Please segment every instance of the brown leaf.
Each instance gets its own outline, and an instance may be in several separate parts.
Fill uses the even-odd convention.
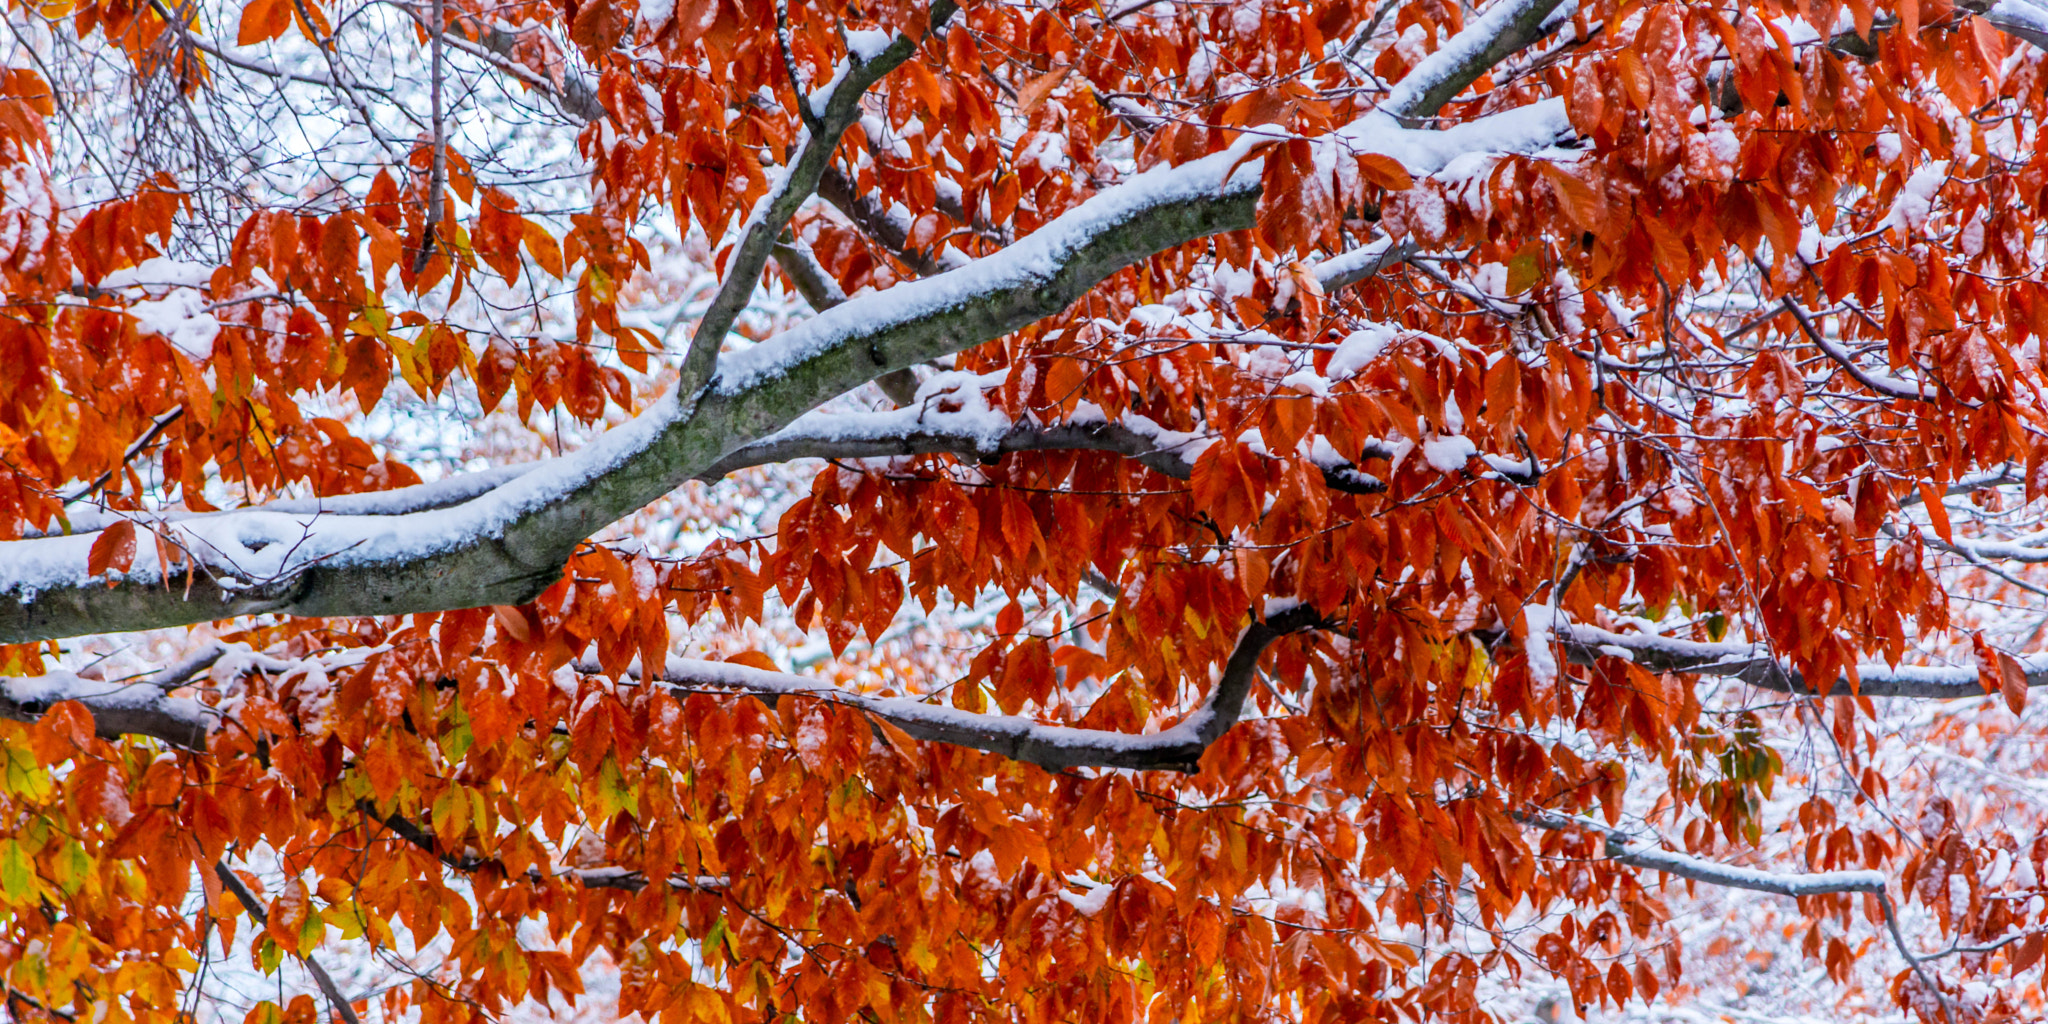
[[[2000,675],[2000,689],[2010,710],[2016,715],[2023,711],[2027,698],[2029,685],[2023,667],[2009,654],[1999,650],[1996,654]]]
[[[600,52],[611,50],[624,35],[626,25],[624,15],[608,0],[589,0],[578,9],[571,26],[570,39],[580,46]]]

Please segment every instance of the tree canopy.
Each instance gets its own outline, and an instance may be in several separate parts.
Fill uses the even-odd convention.
[[[0,972],[15,1021],[466,1021],[574,1016],[597,1002],[654,1022],[1517,1020],[1529,1004],[1645,1019],[1789,959],[1818,1019],[2037,1019],[2048,921],[2048,748],[2028,692],[2045,682],[2047,385],[2048,10],[2031,1],[1420,0],[824,0],[7,0],[0,122]]]

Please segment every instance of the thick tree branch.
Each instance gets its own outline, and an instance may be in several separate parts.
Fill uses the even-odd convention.
[[[94,577],[87,569],[95,533],[9,542],[0,561],[0,643],[153,628],[266,612],[306,615],[383,615],[527,602],[555,581],[577,543],[833,397],[887,373],[981,344],[1061,311],[1110,275],[1156,253],[1209,235],[1253,226],[1262,168],[1249,134],[1228,149],[1182,165],[1156,168],[1105,190],[1016,243],[952,271],[850,300],[757,347],[722,357],[701,393],[671,393],[633,421],[606,433],[573,455],[534,467],[452,508],[398,515],[342,515],[259,509],[155,524],[163,531],[138,531],[136,555],[128,570]],[[1375,114],[1346,130],[1348,139],[1402,151],[1412,173],[1429,174],[1466,152],[1543,147],[1569,128],[1560,103],[1549,102],[1448,131],[1408,131]]]
[[[67,671],[60,670],[29,678],[0,678],[0,717],[23,722],[34,722],[54,705],[67,700],[80,702],[93,716],[96,735],[110,740],[125,735],[148,736],[185,749],[204,749],[211,726],[211,709],[193,699],[168,696],[169,687],[156,681],[113,683],[85,679]],[[186,676],[202,671],[203,667],[187,672]]]
[[[988,341],[1058,312],[1111,274],[1156,252],[1214,233],[1251,226],[1261,166],[1235,148],[1180,167],[1159,169],[1104,192],[1007,249],[954,272],[852,299],[771,341],[720,361],[717,378],[688,411],[674,392],[629,424],[608,432],[573,456],[552,461],[454,508],[397,516],[341,516],[256,510],[165,523],[166,543],[140,531],[134,565],[111,581],[85,572],[95,534],[10,542],[0,587],[0,639],[7,642],[183,624],[267,611],[308,615],[385,614],[524,602],[555,581],[575,543],[700,473],[736,447],[778,429],[813,407],[876,376]]]

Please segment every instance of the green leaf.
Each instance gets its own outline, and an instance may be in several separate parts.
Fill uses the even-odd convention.
[[[24,846],[17,841],[9,841],[0,845],[0,888],[13,902],[32,903],[40,899],[42,890],[33,862]]]

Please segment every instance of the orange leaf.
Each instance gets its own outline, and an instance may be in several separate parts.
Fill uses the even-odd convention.
[[[1035,78],[1018,91],[1019,115],[1028,115],[1048,97],[1051,91],[1061,83],[1071,70],[1070,66],[1055,69]]]
[[[732,655],[724,660],[730,663],[743,665],[771,672],[780,672],[779,668],[769,656],[759,651],[749,650]]]
[[[519,642],[527,642],[531,636],[530,626],[525,616],[519,609],[504,605],[494,605],[492,614],[503,632]]]
[[[1922,481],[1918,486],[1932,525],[1939,537],[1946,543],[1953,543],[1951,525],[1940,492],[1930,483]]]
[[[905,67],[915,91],[934,119],[943,118],[945,109],[945,92],[940,82],[930,69],[919,61],[906,62]]]
[[[89,554],[88,569],[90,575],[99,576],[107,572],[110,568],[118,572],[126,572],[132,564],[136,548],[134,523],[127,520],[121,520],[102,531],[93,543]]]
[[[290,0],[253,0],[243,9],[238,28],[237,46],[247,46],[277,38],[292,24],[292,13]]]
[[[560,246],[552,235],[537,223],[528,220],[523,226],[524,241],[527,249],[541,269],[558,279],[564,277],[565,267]]]
[[[1414,183],[1412,177],[1401,162],[1388,155],[1373,153],[1359,155],[1357,162],[1361,175],[1372,184],[1389,191],[1402,191],[1412,188]]]
[[[1551,184],[1564,213],[1580,227],[1590,230],[1601,225],[1605,219],[1599,195],[1589,183],[1549,162],[1538,162],[1538,167]]]
[[[717,0],[681,0],[674,12],[674,22],[676,33],[676,46],[680,48],[689,46],[707,31],[716,20],[720,6]]]

